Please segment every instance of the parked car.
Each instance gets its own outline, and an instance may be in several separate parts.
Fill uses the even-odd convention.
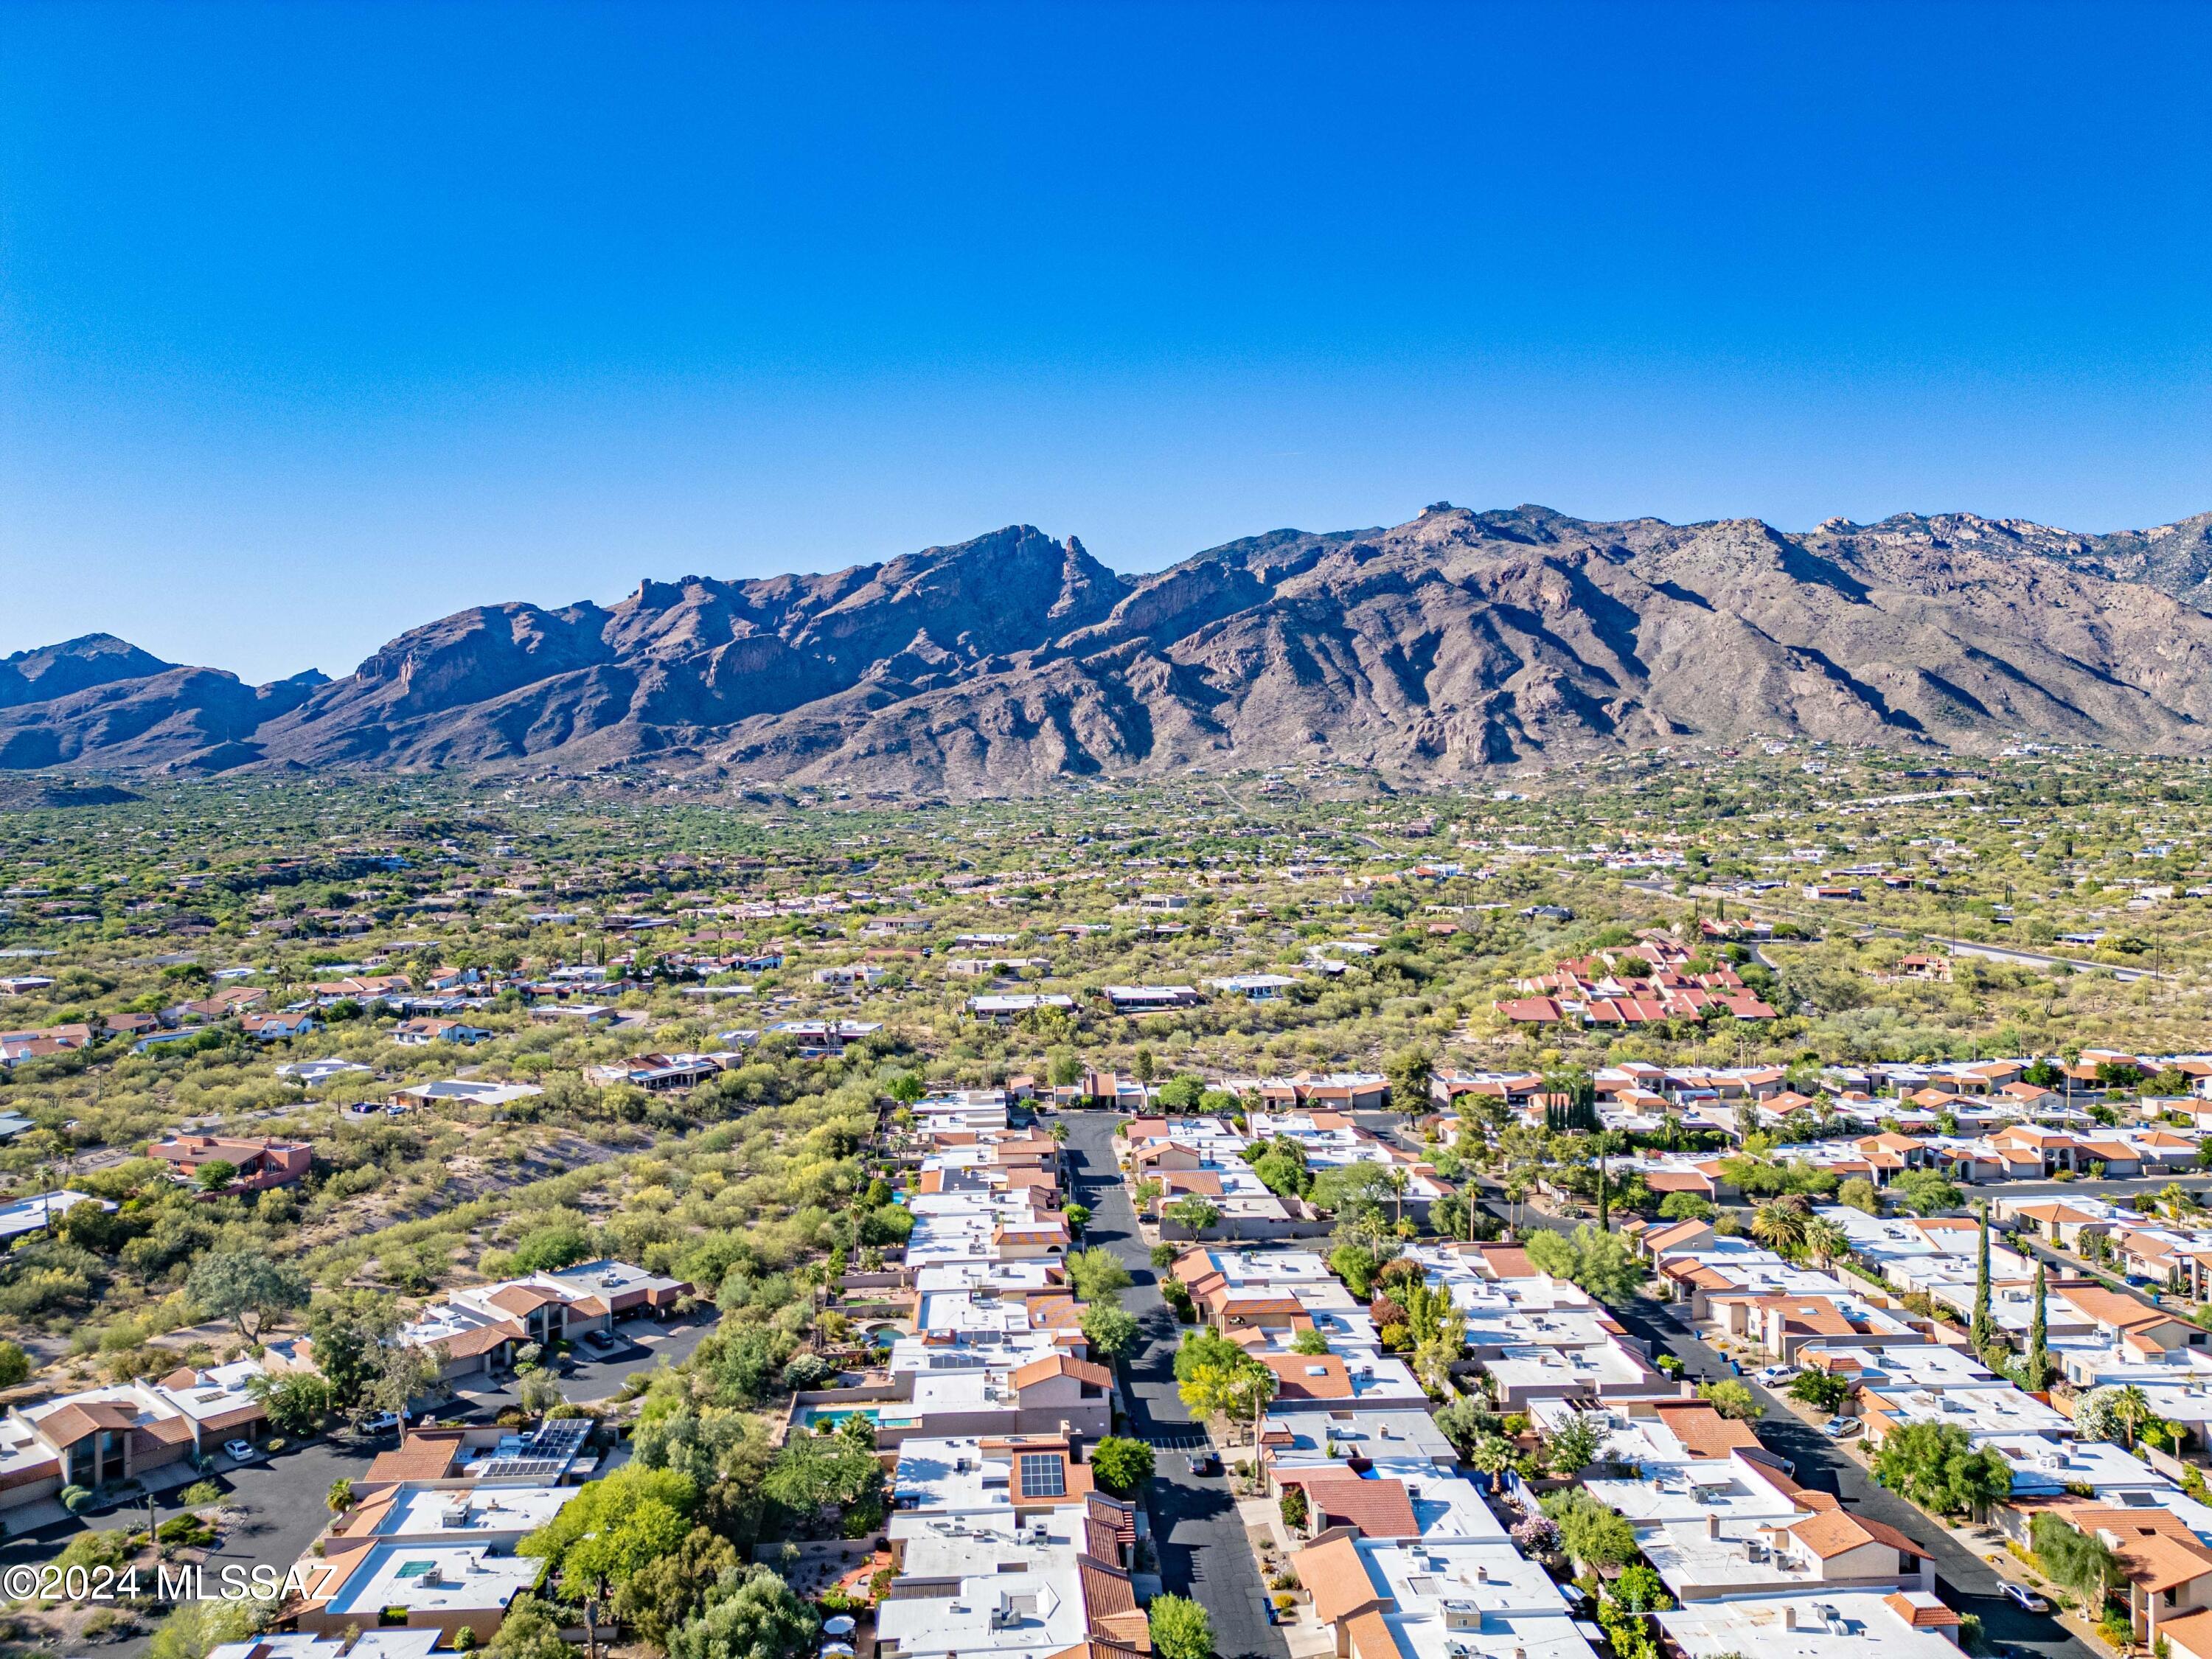
[[[1832,1439],[1846,1438],[1858,1432],[1863,1425],[1859,1419],[1847,1417],[1838,1417],[1831,1419],[1823,1428],[1822,1432]]]
[[[1796,1375],[1796,1368],[1784,1363],[1765,1367],[1755,1374],[1755,1380],[1763,1385],[1771,1388],[1785,1384]]]
[[[2050,1611],[2050,1602],[2027,1587],[2015,1582],[2000,1580],[2001,1594],[2030,1613],[2045,1613]]]
[[[1197,1477],[1218,1477],[1223,1472],[1222,1462],[1217,1454],[1209,1451],[1192,1454],[1189,1461],[1190,1473]]]
[[[222,1449],[226,1455],[234,1460],[243,1461],[250,1458],[255,1455],[256,1449],[250,1441],[244,1439],[234,1439],[226,1442]]]
[[[596,1330],[584,1334],[580,1340],[584,1346],[594,1352],[603,1355],[613,1354],[623,1345],[608,1332]]]
[[[402,1427],[401,1420],[398,1414],[388,1411],[376,1413],[364,1419],[360,1426],[363,1433],[374,1435],[393,1431]]]

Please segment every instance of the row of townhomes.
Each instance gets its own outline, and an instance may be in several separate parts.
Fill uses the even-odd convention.
[[[1847,1659],[1876,1640],[1911,1659],[1956,1659],[1959,1619],[1936,1595],[1928,1554],[1909,1537],[1843,1511],[1831,1497],[1799,1486],[1752,1431],[1664,1374],[1613,1316],[1579,1289],[1538,1271],[1516,1245],[1441,1244],[1411,1247],[1405,1257],[1465,1322],[1468,1357],[1461,1365],[1504,1412],[1523,1414],[1547,1433],[1579,1418],[1596,1426],[1601,1450],[1580,1484],[1627,1518],[1676,1606],[1658,1617],[1674,1648],[1692,1659],[1783,1652]],[[1289,1633],[1293,1654],[1371,1659],[1591,1659],[1605,1642],[1589,1604],[1519,1546],[1508,1524],[1535,1496],[1511,1475],[1504,1492],[1465,1470],[1418,1381],[1382,1346],[1370,1311],[1316,1255],[1293,1248],[1198,1249],[1185,1253],[1172,1271],[1191,1293],[1197,1316],[1274,1370],[1281,1386],[1258,1431],[1258,1462],[1271,1494],[1298,1493],[1285,1560],[1306,1596]]]
[[[1348,1165],[1371,1168],[1400,1214],[1425,1224],[1432,1204],[1451,1189],[1431,1164],[1401,1150],[1354,1121],[1351,1111],[1372,1109],[1387,1099],[1387,1080],[1371,1074],[1300,1075],[1292,1079],[1231,1079],[1223,1087],[1265,1105],[1243,1115],[1241,1128],[1228,1117],[1186,1113],[1136,1115],[1125,1127],[1122,1158],[1141,1212],[1159,1220],[1164,1238],[1173,1240],[1271,1241],[1323,1236],[1334,1223],[1294,1192],[1272,1189],[1253,1165],[1265,1149],[1291,1142],[1304,1170],[1315,1176]]]
[[[2185,1490],[2186,1465],[2076,1431],[2078,1404],[2103,1389],[2140,1388],[2153,1413],[2203,1440],[2212,1429],[2212,1331],[2085,1276],[2049,1278],[2042,1305],[2050,1362],[2071,1389],[2030,1393],[1990,1369],[1964,1334],[1976,1295],[1981,1227],[1970,1218],[1873,1215],[1840,1205],[1814,1210],[1850,1240],[1850,1267],[1836,1273],[1792,1262],[1746,1238],[1719,1236],[1705,1220],[1630,1224],[1667,1294],[1710,1341],[1753,1348],[1769,1364],[1828,1374],[1849,1387],[1835,1424],[1873,1449],[1906,1424],[1954,1424],[2009,1470],[2010,1492],[1991,1518],[2017,1544],[2027,1546],[2037,1515],[2051,1511],[2108,1545],[2117,1558],[2136,1642],[2180,1659],[2212,1659],[2212,1510]],[[1733,1425],[1743,1443],[1685,1462],[1645,1426],[1640,1407],[1600,1397],[1538,1408],[1605,1412],[1608,1461],[1635,1468],[1633,1477],[1590,1480],[1588,1489],[1634,1522],[1644,1554],[1690,1616],[1742,1633],[1752,1627],[1701,1607],[1762,1584],[1834,1585],[1861,1598],[1904,1592],[1924,1629],[1950,1616],[1927,1604],[1932,1569],[1913,1540],[1798,1489]],[[2087,1228],[2126,1233],[2120,1212],[2098,1201],[2021,1197],[1993,1200],[1992,1221],[2076,1248]],[[2035,1313],[2034,1265],[1996,1236],[1990,1244],[1990,1314],[2000,1334],[2025,1349]],[[2149,1261],[2160,1246],[2148,1237],[2138,1246]],[[1681,1639],[1674,1614],[1661,1620]]]
[[[889,1581],[874,1612],[875,1652],[907,1659],[988,1653],[996,1659],[1133,1659],[1151,1650],[1138,1569],[1143,1511],[1096,1488],[1086,1453],[1113,1428],[1115,1387],[1112,1369],[1091,1356],[1063,1261],[1071,1246],[1058,1143],[1039,1127],[1015,1127],[1008,1090],[942,1092],[918,1102],[896,1148],[915,1222],[900,1266],[878,1274],[847,1274],[848,1291],[876,1292],[885,1315],[870,1333],[884,1361],[852,1386],[795,1395],[786,1433],[822,1432],[856,1410],[873,1419],[878,1449],[890,1468]],[[1012,1081],[1012,1103],[1031,1091],[1023,1078]]]

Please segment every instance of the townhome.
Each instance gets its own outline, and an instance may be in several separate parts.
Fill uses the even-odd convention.
[[[878,1653],[900,1659],[951,1659],[957,1654],[988,1653],[997,1659],[1099,1659],[1149,1652],[1149,1629],[1127,1567],[1137,1540],[1137,1511],[1095,1491],[1077,1443],[1061,1436],[921,1437],[902,1446],[892,1482],[895,1510],[887,1528],[894,1577],[876,1613]]]
[[[265,1373],[260,1362],[249,1358],[203,1370],[182,1368],[153,1382],[137,1382],[75,1393],[10,1409],[0,1423],[0,1510],[52,1498],[68,1485],[93,1489],[143,1477],[156,1468],[212,1452],[231,1439],[258,1439],[267,1417],[251,1385]]]
[[[1698,1601],[1656,1615],[1658,1624],[1680,1659],[1727,1659],[1728,1656],[1787,1656],[1789,1659],[1859,1659],[1877,1650],[1887,1659],[1958,1659],[1960,1616],[1928,1591],[1905,1590],[1881,1594],[1872,1591],[1832,1592]]]
[[[1436,1540],[1386,1541],[1346,1534],[1309,1546],[1291,1557],[1291,1564],[1310,1594],[1314,1619],[1330,1633],[1337,1659],[1590,1659],[1592,1652],[1558,1588],[1544,1571],[1504,1541]]]
[[[514,1553],[523,1537],[555,1519],[580,1487],[443,1481],[404,1481],[380,1490],[336,1520],[295,1569],[306,1591],[292,1618],[299,1632],[317,1635],[336,1634],[372,1620],[388,1625],[403,1614],[400,1627],[434,1632],[440,1641],[480,1644],[495,1632],[515,1595],[535,1586],[544,1563]]]

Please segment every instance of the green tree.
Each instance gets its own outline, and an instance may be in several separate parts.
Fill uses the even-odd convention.
[[[1546,1231],[1534,1233],[1525,1244],[1530,1262],[1541,1272],[1573,1283],[1599,1301],[1615,1304],[1628,1301],[1643,1277],[1628,1245],[1621,1237],[1583,1223],[1569,1237]]]
[[[1674,1605],[1657,1571],[1647,1565],[1638,1565],[1624,1568],[1610,1587],[1613,1599],[1630,1612],[1639,1613],[1669,1610]]]
[[[1562,1547],[1574,1559],[1590,1567],[1602,1569],[1623,1566],[1635,1559],[1639,1552],[1632,1523],[1578,1486],[1548,1495],[1541,1500],[1541,1512],[1559,1527]]]
[[[1839,1413],[1850,1397],[1853,1385],[1845,1378],[1809,1367],[1800,1372],[1791,1380],[1788,1391],[1793,1399],[1832,1414]]]
[[[678,1550],[642,1566],[616,1589],[611,1602],[614,1615],[630,1634],[651,1647],[666,1653],[675,1632],[698,1615],[726,1573],[742,1571],[743,1565],[733,1544],[706,1527],[695,1525]]]
[[[1810,1217],[1809,1208],[1802,1198],[1791,1194],[1757,1204],[1749,1227],[1753,1238],[1769,1248],[1785,1254],[1793,1253],[1803,1245]]]
[[[1723,1417],[1736,1420],[1753,1421],[1763,1417],[1764,1411],[1747,1385],[1731,1378],[1724,1378],[1698,1385],[1698,1394]]]
[[[1209,1659],[1213,1650],[1213,1635],[1208,1613],[1197,1601],[1177,1595],[1169,1594],[1156,1596],[1146,1609],[1152,1648],[1161,1659]]]
[[[1427,1048],[1416,1045],[1401,1050],[1386,1061],[1386,1073],[1389,1081],[1393,1109],[1409,1115],[1417,1115],[1430,1109],[1433,1056]]]
[[[1140,1333],[1137,1318],[1120,1307],[1110,1304],[1094,1304],[1085,1309],[1081,1322],[1082,1331],[1093,1352],[1110,1364],[1135,1346]]]
[[[1850,1237],[1841,1225],[1832,1220],[1816,1216],[1807,1223],[1802,1243],[1807,1250],[1823,1268],[1851,1255]]]
[[[332,1391],[325,1379],[310,1373],[295,1373],[276,1378],[255,1376],[249,1384],[249,1393],[260,1402],[271,1426],[285,1435],[305,1436],[319,1427],[333,1407]]]
[[[210,1316],[230,1320],[244,1341],[257,1342],[264,1325],[283,1313],[308,1305],[312,1288],[306,1274],[295,1266],[273,1262],[257,1250],[212,1251],[200,1258],[187,1279],[186,1292],[191,1300]]]
[[[1843,1182],[1838,1191],[1837,1198],[1839,1203],[1869,1215],[1879,1214],[1880,1200],[1878,1191],[1872,1182],[1863,1177],[1853,1177]]]
[[[512,1255],[512,1267],[518,1274],[556,1271],[591,1259],[594,1254],[592,1237],[580,1224],[564,1220],[534,1228],[521,1237]]]
[[[1320,1329],[1310,1328],[1297,1332],[1292,1340],[1291,1349],[1294,1352],[1310,1357],[1317,1357],[1331,1352],[1328,1338]]]
[[[1492,1492],[1498,1492],[1504,1472],[1514,1464],[1515,1451],[1512,1443],[1498,1434],[1484,1434],[1474,1443],[1468,1455],[1468,1462],[1479,1472],[1489,1477]]]
[[[2031,1547],[2052,1580],[2077,1594],[2092,1612],[2102,1607],[2106,1598],[2121,1582],[2122,1568],[2115,1552],[2096,1534],[2081,1530],[2057,1514],[2045,1510],[2033,1516],[2030,1534]]]
[[[2046,1276],[2044,1264],[2039,1257],[2034,1278],[2033,1304],[2027,1350],[2025,1363],[2025,1384],[2032,1391],[2042,1390],[2051,1382],[2052,1370],[2049,1358],[2046,1306]]]
[[[13,1388],[28,1380],[33,1369],[29,1355],[21,1345],[11,1340],[0,1340],[0,1389]]]
[[[379,1349],[398,1329],[397,1309],[392,1299],[380,1292],[356,1291],[315,1299],[308,1310],[307,1332],[316,1367],[330,1384],[339,1407],[350,1410],[361,1407],[377,1376]]]
[[[1542,1453],[1545,1467],[1554,1475],[1569,1479],[1579,1474],[1601,1455],[1607,1436],[1593,1424],[1589,1413],[1576,1413],[1545,1438]]]
[[[763,1483],[763,1495],[799,1527],[841,1528],[848,1517],[870,1517],[881,1512],[884,1472],[874,1452],[841,1435],[793,1436],[776,1455]]]
[[[1109,1435],[1099,1440],[1091,1450],[1090,1461],[1095,1479],[1110,1492],[1123,1496],[1135,1495],[1152,1476],[1156,1462],[1152,1446],[1140,1440]]]
[[[1660,1201],[1657,1213],[1662,1219],[1669,1221],[1708,1220],[1716,1213],[1716,1206],[1712,1201],[1698,1194],[1685,1190],[1677,1190],[1667,1194]]]
[[[255,1633],[256,1625],[264,1610],[252,1601],[210,1600],[179,1601],[152,1638],[147,1650],[149,1659],[201,1659],[216,1646],[246,1640]]]
[[[1127,1269],[1114,1252],[1103,1247],[1092,1247],[1070,1252],[1064,1260],[1064,1270],[1076,1297],[1087,1303],[1118,1305],[1120,1293],[1133,1283]]]
[[[1899,1176],[1890,1183],[1889,1191],[1906,1208],[1923,1217],[1956,1208],[1962,1200],[1957,1185],[1932,1170],[1911,1170]]]
[[[550,1522],[522,1539],[516,1553],[545,1560],[549,1577],[620,1583],[648,1561],[678,1547],[690,1529],[690,1518],[697,1504],[698,1488],[689,1477],[666,1468],[648,1468],[633,1464],[583,1486]]]
[[[223,1192],[239,1178],[240,1172],[234,1164],[218,1159],[210,1161],[199,1167],[196,1178],[198,1186],[202,1192],[214,1194]]]
[[[819,1635],[819,1620],[812,1607],[792,1592],[780,1575],[762,1565],[742,1565],[726,1570],[708,1595],[700,1616],[675,1631],[669,1639],[669,1659],[794,1659],[811,1651]]]
[[[1161,1212],[1163,1218],[1187,1230],[1195,1236],[1202,1234],[1219,1222],[1222,1213],[1218,1206],[1202,1196],[1191,1194],[1165,1206]]]
[[[2143,1390],[2138,1385],[2124,1384],[2110,1389],[2109,1409],[2113,1419],[2125,1431],[2128,1449],[2133,1451],[2138,1436],[2144,1425],[2153,1420],[2154,1413]]]
[[[332,1483],[326,1494],[326,1508],[334,1515],[343,1514],[353,1508],[357,1501],[351,1479],[341,1478]]]
[[[1977,1205],[1978,1226],[1977,1273],[1970,1328],[1971,1343],[1978,1353],[1989,1348],[1995,1340],[1995,1327],[1990,1310],[1990,1261],[1988,1206],[1985,1200]]]
[[[2004,1460],[1993,1450],[1975,1450],[1966,1428],[1950,1423],[1916,1422],[1903,1425],[1889,1431],[1875,1457],[1875,1468],[1882,1483],[1911,1502],[1940,1516],[1973,1514],[2003,1499],[2010,1492],[2010,1470]]]

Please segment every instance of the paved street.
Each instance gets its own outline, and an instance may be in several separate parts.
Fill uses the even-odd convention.
[[[1796,1480],[1808,1487],[1835,1495],[1847,1510],[1863,1511],[1923,1542],[1935,1562],[1944,1597],[1955,1609],[1979,1616],[1988,1641],[2055,1659],[2096,1659],[2090,1650],[2050,1619],[2027,1613],[1999,1595],[1997,1572],[1906,1501],[1871,1482],[1866,1471],[1848,1452],[1813,1429],[1748,1376],[1741,1378],[1768,1413],[1757,1427],[1764,1444],[1794,1464]],[[1709,1381],[1732,1375],[1724,1358],[1679,1322],[1672,1309],[1640,1300],[1632,1306],[1613,1310],[1626,1327],[1656,1354],[1671,1352],[1684,1363],[1686,1376],[1694,1381]],[[1523,1224],[1571,1231],[1572,1224],[1528,1212]]]
[[[1163,1450],[1148,1498],[1165,1589],[1198,1599],[1211,1614],[1218,1659],[1288,1659],[1287,1644],[1267,1618],[1264,1589],[1227,1480],[1193,1478],[1183,1454]],[[1106,1113],[1075,1112],[1064,1115],[1070,1131],[1065,1151],[1070,1195],[1092,1210],[1084,1243],[1112,1249],[1121,1257],[1134,1283],[1124,1294],[1124,1305],[1141,1323],[1140,1346],[1121,1365],[1121,1386],[1135,1435],[1149,1440],[1188,1440],[1203,1433],[1177,1395],[1171,1365],[1181,1328],[1158,1291],[1156,1275],[1115,1163],[1111,1135],[1121,1118]]]

